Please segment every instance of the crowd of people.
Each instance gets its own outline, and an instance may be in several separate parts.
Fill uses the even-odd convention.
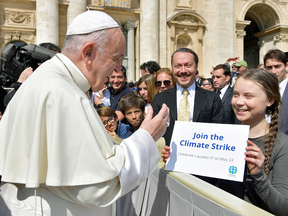
[[[250,125],[250,129],[245,154],[246,166],[244,179],[242,183],[199,176],[197,177],[276,215],[288,215],[288,175],[286,171],[288,167],[288,99],[287,74],[288,66],[286,54],[278,49],[270,50],[263,59],[264,64],[257,69],[249,69],[246,61],[236,58],[215,66],[211,72],[211,77],[199,77],[198,65],[199,61],[197,54],[189,48],[181,48],[175,51],[171,57],[171,68],[163,68],[155,61],[144,62],[140,67],[142,77],[136,82],[127,82],[126,69],[120,62],[125,52],[125,40],[118,23],[105,13],[97,11],[88,11],[76,17],[69,26],[63,47],[52,59],[45,62],[34,72],[29,67],[21,75],[13,92],[2,96],[9,97],[7,101],[1,98],[0,111],[4,114],[0,124],[0,173],[2,177],[0,207],[0,216],[7,213],[24,215],[18,207],[33,199],[38,200],[44,199],[48,203],[54,202],[53,206],[33,206],[31,212],[44,212],[48,215],[64,215],[61,208],[66,207],[72,214],[97,215],[115,215],[115,200],[126,194],[146,179],[156,167],[160,157],[155,143],[161,138],[165,140],[166,146],[161,154],[165,162],[169,156],[171,138],[176,121]],[[27,199],[21,201],[11,192],[16,190],[25,194]],[[9,199],[16,203],[11,205]]]

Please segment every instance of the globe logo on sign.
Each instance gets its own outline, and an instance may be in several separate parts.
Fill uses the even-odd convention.
[[[229,169],[229,173],[232,174],[236,174],[237,172],[237,167],[235,166],[230,166]]]

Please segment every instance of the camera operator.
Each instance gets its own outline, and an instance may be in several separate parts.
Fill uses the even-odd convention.
[[[4,98],[3,103],[4,101],[4,107],[7,107],[8,104],[13,97],[16,92],[21,85],[33,72],[33,71],[32,67],[29,67],[24,70],[23,71],[20,75],[17,81],[13,83],[8,87],[13,88]],[[56,45],[52,43],[42,43],[38,46],[48,49],[57,53],[61,53],[61,49]],[[2,113],[2,115],[4,111],[3,109]],[[0,118],[1,120],[1,116]]]

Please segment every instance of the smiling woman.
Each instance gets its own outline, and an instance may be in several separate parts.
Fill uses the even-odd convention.
[[[234,87],[234,95],[232,99],[232,106],[237,118],[244,124],[250,126],[248,145],[245,152],[246,168],[246,172],[243,183],[219,180],[218,185],[219,187],[276,215],[287,215],[288,211],[288,138],[285,134],[278,130],[278,108],[281,103],[277,77],[265,70],[258,69],[244,72],[238,76],[237,80]],[[265,114],[271,116],[271,122],[267,125]]]

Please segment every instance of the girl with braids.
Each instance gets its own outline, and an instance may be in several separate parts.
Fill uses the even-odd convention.
[[[239,75],[234,86],[234,95],[232,99],[232,106],[237,118],[245,125],[250,125],[248,145],[245,152],[246,170],[243,183],[220,180],[217,182],[219,187],[259,207],[276,215],[288,215],[288,136],[278,130],[278,108],[281,101],[279,92],[278,81],[275,75],[263,70],[256,69],[247,71]],[[271,115],[271,120],[268,125],[264,114]]]

